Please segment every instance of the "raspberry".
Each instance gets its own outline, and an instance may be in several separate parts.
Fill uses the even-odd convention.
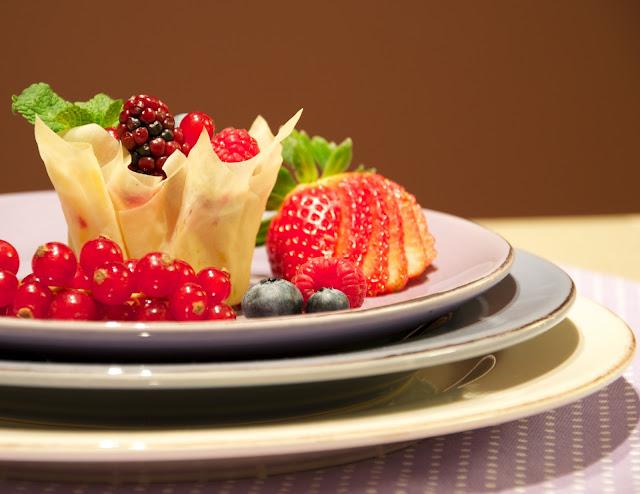
[[[120,123],[117,129],[117,134],[122,143],[131,154],[131,162],[130,169],[137,172],[166,178],[166,175],[162,169],[167,157],[173,152],[181,149],[182,132],[179,137],[174,134],[175,121],[166,104],[159,99],[146,95],[137,95],[130,98],[125,102],[123,111],[120,115]]]
[[[319,258],[310,259],[298,268],[297,274],[293,277],[292,281],[302,293],[305,302],[316,292],[323,288],[334,288],[343,292],[348,297],[350,308],[356,308],[362,306],[367,290],[367,283],[364,275],[360,268],[347,259],[329,258]]]
[[[248,160],[259,153],[259,148],[257,142],[245,129],[225,128],[213,137],[212,143],[214,150],[220,159],[225,162],[238,162]]]

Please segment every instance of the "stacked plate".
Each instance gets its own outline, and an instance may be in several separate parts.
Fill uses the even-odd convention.
[[[440,254],[427,275],[400,293],[368,299],[362,308],[354,311],[225,322],[184,324],[78,323],[0,319],[0,462],[7,476],[100,478],[117,471],[119,477],[146,474],[160,479],[224,477],[275,473],[352,461],[392,450],[421,438],[499,423],[554,408],[598,390],[620,375],[636,350],[632,333],[616,316],[588,301],[576,297],[572,281],[560,268],[541,258],[513,249],[505,240],[475,224],[444,213],[426,211]],[[8,238],[26,254],[36,245],[64,236],[65,227],[53,194],[39,193],[0,197],[0,210],[7,219],[0,227],[0,238]],[[270,273],[263,249],[256,250],[253,274],[262,278]],[[10,210],[23,210],[21,221],[11,219]]]

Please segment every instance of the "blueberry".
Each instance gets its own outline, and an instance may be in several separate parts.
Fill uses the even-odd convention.
[[[242,300],[242,310],[245,316],[249,318],[258,317],[266,317],[284,315],[298,314],[302,312],[303,302],[303,298],[301,293],[295,285],[285,280],[269,278],[261,281],[249,289]]]
[[[307,301],[306,312],[310,313],[332,311],[348,309],[349,307],[349,301],[346,295],[342,291],[332,288],[322,288],[313,294]]]

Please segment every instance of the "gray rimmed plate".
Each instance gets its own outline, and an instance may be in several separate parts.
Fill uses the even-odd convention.
[[[188,361],[196,359],[245,359],[259,355],[272,357],[344,349],[350,345],[369,343],[401,334],[456,307],[492,287],[508,274],[513,258],[511,246],[498,235],[472,222],[442,212],[426,211],[430,228],[436,239],[438,257],[426,276],[416,281],[399,293],[367,299],[363,307],[357,310],[320,314],[311,314],[264,319],[239,319],[235,321],[192,323],[159,323],[73,322],[0,318],[0,348],[20,357],[100,361]],[[55,194],[43,192],[0,196],[0,213],[5,219],[0,226],[0,237],[15,244],[23,259],[28,259],[36,246],[47,241],[60,240],[66,228]],[[257,277],[269,276],[269,268],[264,249],[256,249],[252,273]],[[13,210],[20,210],[22,215],[3,214]]]
[[[320,356],[217,363],[119,365],[14,361],[0,360],[0,386],[97,390],[135,390],[138,394],[143,390],[206,390],[261,386],[280,386],[345,380],[403,373],[487,354],[509,347],[533,337],[551,328],[565,316],[575,298],[574,284],[566,273],[552,263],[526,252],[518,251],[512,272],[499,284],[460,307],[448,322],[434,329],[426,327],[419,332],[408,333],[406,340],[364,350],[336,353]]]

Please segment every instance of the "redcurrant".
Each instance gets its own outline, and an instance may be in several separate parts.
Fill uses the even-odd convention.
[[[18,286],[18,281],[14,273],[7,270],[0,270],[0,307],[4,307],[8,306],[14,302],[14,301]]]
[[[178,271],[173,260],[169,255],[159,252],[153,252],[146,255],[138,261],[135,276],[138,290],[150,297],[167,297],[173,292],[176,287],[178,278]]]
[[[32,268],[35,275],[43,282],[50,286],[67,287],[75,276],[77,265],[77,261],[73,252],[67,245],[57,242],[49,242],[39,247],[32,259]]]
[[[85,243],[81,249],[79,261],[85,273],[91,278],[95,269],[100,265],[106,262],[123,262],[123,257],[122,250],[117,243],[106,237],[102,236]]]
[[[205,128],[209,136],[209,141],[213,138],[215,127],[213,119],[204,112],[189,112],[182,120],[179,127],[182,131],[184,137],[184,141],[190,148],[194,146],[198,140],[203,130]]]
[[[84,271],[81,265],[78,263],[74,277],[70,283],[69,288],[79,289],[84,290],[91,290],[91,281]]]
[[[128,259],[124,263],[128,270],[133,274],[135,274],[135,272],[138,261],[137,259]]]
[[[212,306],[207,309],[207,320],[231,320],[236,319],[236,314],[234,310],[229,306],[225,304],[217,304]]]
[[[141,300],[137,310],[137,321],[168,321],[173,319],[170,312],[168,300],[163,299],[145,298]]]
[[[52,294],[48,287],[37,281],[25,281],[18,287],[11,311],[14,316],[21,318],[46,318],[52,299]]]
[[[208,295],[210,304],[214,305],[222,302],[227,299],[231,291],[231,284],[229,272],[213,267],[205,268],[198,273],[198,282]]]
[[[96,320],[98,314],[96,305],[93,299],[88,294],[83,291],[71,289],[62,291],[56,294],[53,299],[49,308],[49,318],[53,319],[68,320]]]
[[[198,281],[194,269],[185,261],[179,259],[175,259],[174,263],[178,272],[178,277],[177,281],[176,286],[180,286],[186,283],[190,282],[197,283]]]
[[[30,274],[26,276],[21,280],[21,284],[32,282],[32,281],[41,282],[41,281],[35,274],[31,273]]]
[[[131,300],[129,300],[123,304],[117,305],[104,305],[100,306],[101,312],[101,319],[109,321],[135,321],[137,318],[137,312],[138,308],[137,303]]]
[[[96,269],[94,272],[91,285],[93,296],[97,301],[103,304],[116,306],[124,303],[128,300],[132,293],[134,288],[133,277],[128,268],[121,262],[106,262]]]
[[[9,243],[3,240],[0,240],[0,269],[6,270],[12,272],[13,274],[17,274],[19,267],[19,257],[17,252],[15,248]]]
[[[173,294],[170,299],[170,307],[171,313],[177,321],[189,321],[204,320],[207,316],[208,296],[201,286],[195,283],[186,283],[178,288]]]

